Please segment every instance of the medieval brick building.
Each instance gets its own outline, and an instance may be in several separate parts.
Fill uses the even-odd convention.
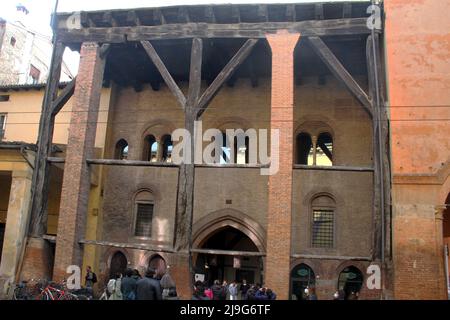
[[[335,290],[358,291],[363,299],[398,298],[446,298],[442,219],[435,219],[435,208],[444,213],[448,191],[448,140],[436,159],[429,159],[430,171],[425,173],[417,168],[418,158],[409,165],[404,156],[410,140],[402,141],[402,130],[409,130],[398,112],[389,110],[403,103],[408,90],[397,77],[409,75],[407,66],[397,59],[414,59],[413,50],[400,53],[406,47],[401,32],[408,35],[413,31],[396,22],[406,9],[388,0],[386,22],[382,6],[374,7],[375,17],[366,13],[371,2],[319,4],[187,6],[59,14],[52,77],[47,87],[40,124],[30,208],[30,235],[19,273],[21,278],[34,277],[36,273],[58,279],[67,277],[66,268],[71,265],[92,265],[103,281],[128,267],[143,270],[149,266],[172,273],[182,297],[189,298],[193,279],[245,280],[270,286],[281,299],[302,299],[304,287],[314,285],[321,299],[331,299]],[[250,158],[251,139],[242,139],[236,148],[224,144],[217,163],[174,163],[173,131],[184,127],[196,140],[199,120],[204,134],[208,129],[277,130],[279,135],[278,170],[272,175],[260,174],[268,163]],[[57,94],[62,52],[66,46],[81,51],[79,76]],[[66,144],[56,152],[51,147],[57,116],[71,117]],[[56,200],[59,205],[56,234],[48,235],[48,204]],[[367,288],[368,266],[380,266],[382,278],[380,289]],[[436,136],[448,137],[448,126],[442,126]],[[417,11],[409,11],[402,21],[412,21]],[[448,94],[443,94],[443,105],[448,105]],[[377,7],[383,19],[377,25]],[[416,289],[424,283],[428,288],[422,292]],[[192,143],[191,156],[197,152]],[[411,275],[416,283],[407,282]]]

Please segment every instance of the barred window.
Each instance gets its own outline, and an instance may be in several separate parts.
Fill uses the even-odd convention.
[[[154,205],[150,203],[136,203],[136,217],[135,232],[135,236],[140,237],[145,237],[150,238],[152,233],[152,224]]]
[[[313,210],[313,220],[312,243],[312,247],[323,248],[332,248],[334,245],[334,211],[330,210]]]

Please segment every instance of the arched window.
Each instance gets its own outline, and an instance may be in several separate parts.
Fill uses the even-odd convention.
[[[346,300],[355,298],[357,293],[359,293],[362,287],[363,283],[363,275],[361,271],[357,268],[353,266],[347,267],[340,273],[338,283],[338,290],[343,290]]]
[[[317,248],[334,248],[335,244],[335,200],[328,196],[319,196],[314,198],[312,202],[312,220],[311,241],[312,247]]]
[[[331,135],[331,134],[324,132],[326,133],[321,133],[318,137],[317,143],[316,160],[316,165],[321,166],[332,166],[333,164],[333,139]]]
[[[121,139],[116,143],[114,159],[124,160],[128,159],[128,155],[129,147],[127,141],[123,139]]]
[[[313,165],[314,159],[313,145],[312,140],[310,135],[306,133],[300,133],[297,137],[296,141],[297,155],[297,164],[304,165]]]
[[[126,269],[128,264],[127,259],[123,253],[119,251],[118,251],[112,256],[110,264],[110,271],[109,273],[110,279],[115,277],[118,273],[123,275]]]
[[[224,131],[222,134],[223,139],[222,142],[222,148],[223,152],[220,161],[221,164],[240,164],[240,165],[249,163],[249,137],[243,132],[237,132],[234,138],[232,147],[230,139]],[[233,151],[231,150],[233,146]]]
[[[172,162],[172,155],[173,147],[173,143],[171,135],[166,135],[161,138],[162,143],[162,153],[163,151],[162,157],[162,161],[165,162]]]
[[[154,208],[154,198],[151,192],[147,191],[141,191],[136,195],[135,200],[135,208],[134,206],[135,214],[135,219],[134,228],[133,232],[135,237],[152,238],[152,231]]]
[[[315,274],[313,270],[309,266],[305,264],[299,264],[292,270],[291,275],[291,299],[296,300],[306,300],[305,288],[315,286]]]
[[[159,145],[154,136],[153,135],[149,135],[145,137],[144,142],[143,160],[146,161],[154,162],[158,162],[158,151]]]

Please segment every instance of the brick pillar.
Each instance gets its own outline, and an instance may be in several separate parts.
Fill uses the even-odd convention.
[[[274,290],[281,300],[287,300],[289,295],[290,260],[291,250],[292,182],[293,168],[293,129],[294,78],[294,50],[301,34],[290,34],[285,31],[266,36],[272,51],[272,90],[271,113],[271,128],[279,130],[280,143],[279,150],[279,169],[278,173],[269,177],[269,185],[267,229],[267,251],[265,277],[266,285]]]
[[[85,159],[92,158],[94,151],[95,137],[105,61],[100,58],[100,49],[97,43],[88,42],[82,44],[80,55],[81,56],[79,70],[74,97],[64,172],[58,226],[55,263],[53,276],[55,280],[60,280],[66,277],[66,268],[70,265],[78,265],[81,269],[83,253],[79,241],[85,236],[86,220],[90,187],[90,172]]]

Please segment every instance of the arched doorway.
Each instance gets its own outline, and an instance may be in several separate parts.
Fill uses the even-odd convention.
[[[149,268],[153,268],[156,272],[157,276],[161,277],[165,274],[167,267],[166,261],[159,255],[154,255],[149,258],[148,265]]]
[[[362,287],[363,283],[363,275],[361,271],[357,268],[353,266],[347,267],[340,273],[338,283],[338,290],[343,290],[345,294],[345,299],[347,299],[353,294],[359,293]]]
[[[114,277],[117,273],[123,274],[127,268],[128,262],[126,257],[122,252],[118,251],[111,257],[110,268],[109,277],[110,279]]]
[[[195,274],[197,280],[205,280],[210,286],[216,280],[229,282],[234,281],[241,283],[244,279],[250,284],[262,284],[263,280],[263,267],[262,256],[254,242],[249,237],[241,231],[231,226],[227,226],[214,231],[202,241],[200,243],[198,248],[200,252],[194,257],[195,261]]]
[[[292,270],[291,275],[291,286],[290,290],[291,294],[291,299],[296,300],[305,300],[306,298],[305,290],[307,287],[314,286],[316,277],[314,271],[308,265],[304,264],[299,264]]]

